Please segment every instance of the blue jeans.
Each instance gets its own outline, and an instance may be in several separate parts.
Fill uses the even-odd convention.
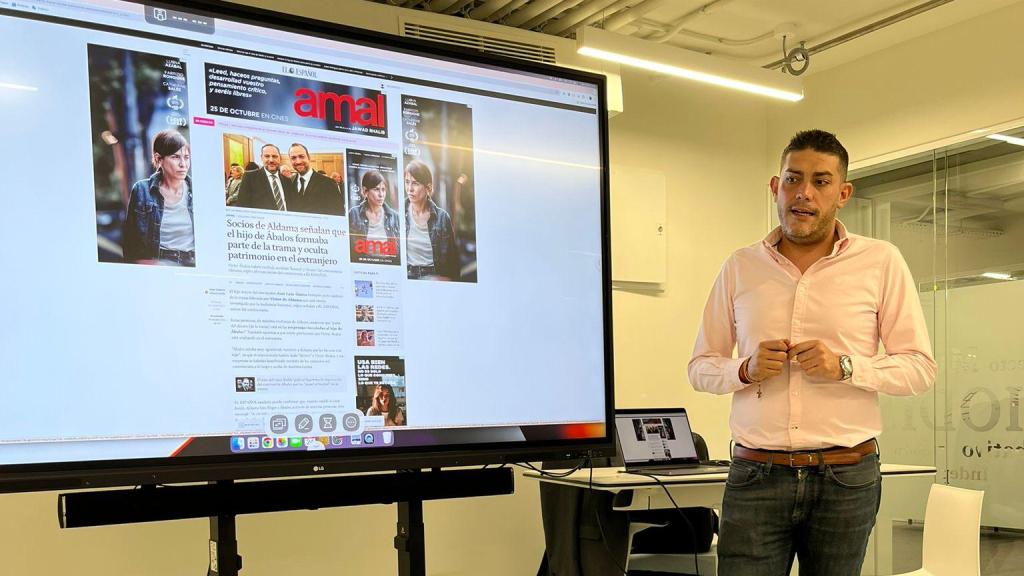
[[[859,576],[869,535],[874,525],[880,499],[881,479],[878,454],[864,456],[858,464],[798,468],[734,458],[729,472],[723,503],[718,550],[720,576],[784,576],[789,574],[795,556],[799,557],[800,576]]]

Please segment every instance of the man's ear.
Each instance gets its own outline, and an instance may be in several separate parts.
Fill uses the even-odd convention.
[[[772,195],[773,201],[777,201],[778,189],[780,181],[779,176],[773,176],[770,180],[769,185]]]
[[[839,208],[845,207],[845,205],[853,195],[854,189],[852,182],[844,182],[840,191],[840,195],[838,204]]]

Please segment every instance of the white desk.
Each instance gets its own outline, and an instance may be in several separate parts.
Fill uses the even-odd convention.
[[[623,473],[621,468],[595,468],[592,472],[588,469],[577,471],[563,478],[545,477],[534,471],[525,471],[524,476],[546,482],[612,492],[632,491],[632,499],[630,504],[615,509],[626,511],[672,508],[672,504],[662,487],[649,477]],[[862,574],[883,576],[892,574],[892,519],[884,488],[892,482],[901,482],[917,479],[925,490],[934,481],[935,467],[891,464],[882,463],[881,468],[883,483],[882,500],[865,561]],[[699,506],[720,509],[727,473],[659,477],[680,507]],[[551,470],[547,472],[558,474],[559,470]]]

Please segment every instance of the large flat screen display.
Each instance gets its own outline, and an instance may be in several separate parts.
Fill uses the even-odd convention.
[[[320,23],[300,21],[225,4],[153,5],[104,0],[0,1],[0,126],[0,153],[6,161],[0,227],[3,278],[0,297],[0,491],[303,474],[508,461],[544,454],[576,454],[609,446],[611,391],[607,224],[606,128],[603,81],[594,75],[468,55]]]

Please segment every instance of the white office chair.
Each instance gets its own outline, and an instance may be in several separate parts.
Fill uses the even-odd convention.
[[[923,538],[922,569],[904,574],[906,576],[980,576],[980,524],[984,492],[954,487],[941,484],[932,484],[926,508]]]

